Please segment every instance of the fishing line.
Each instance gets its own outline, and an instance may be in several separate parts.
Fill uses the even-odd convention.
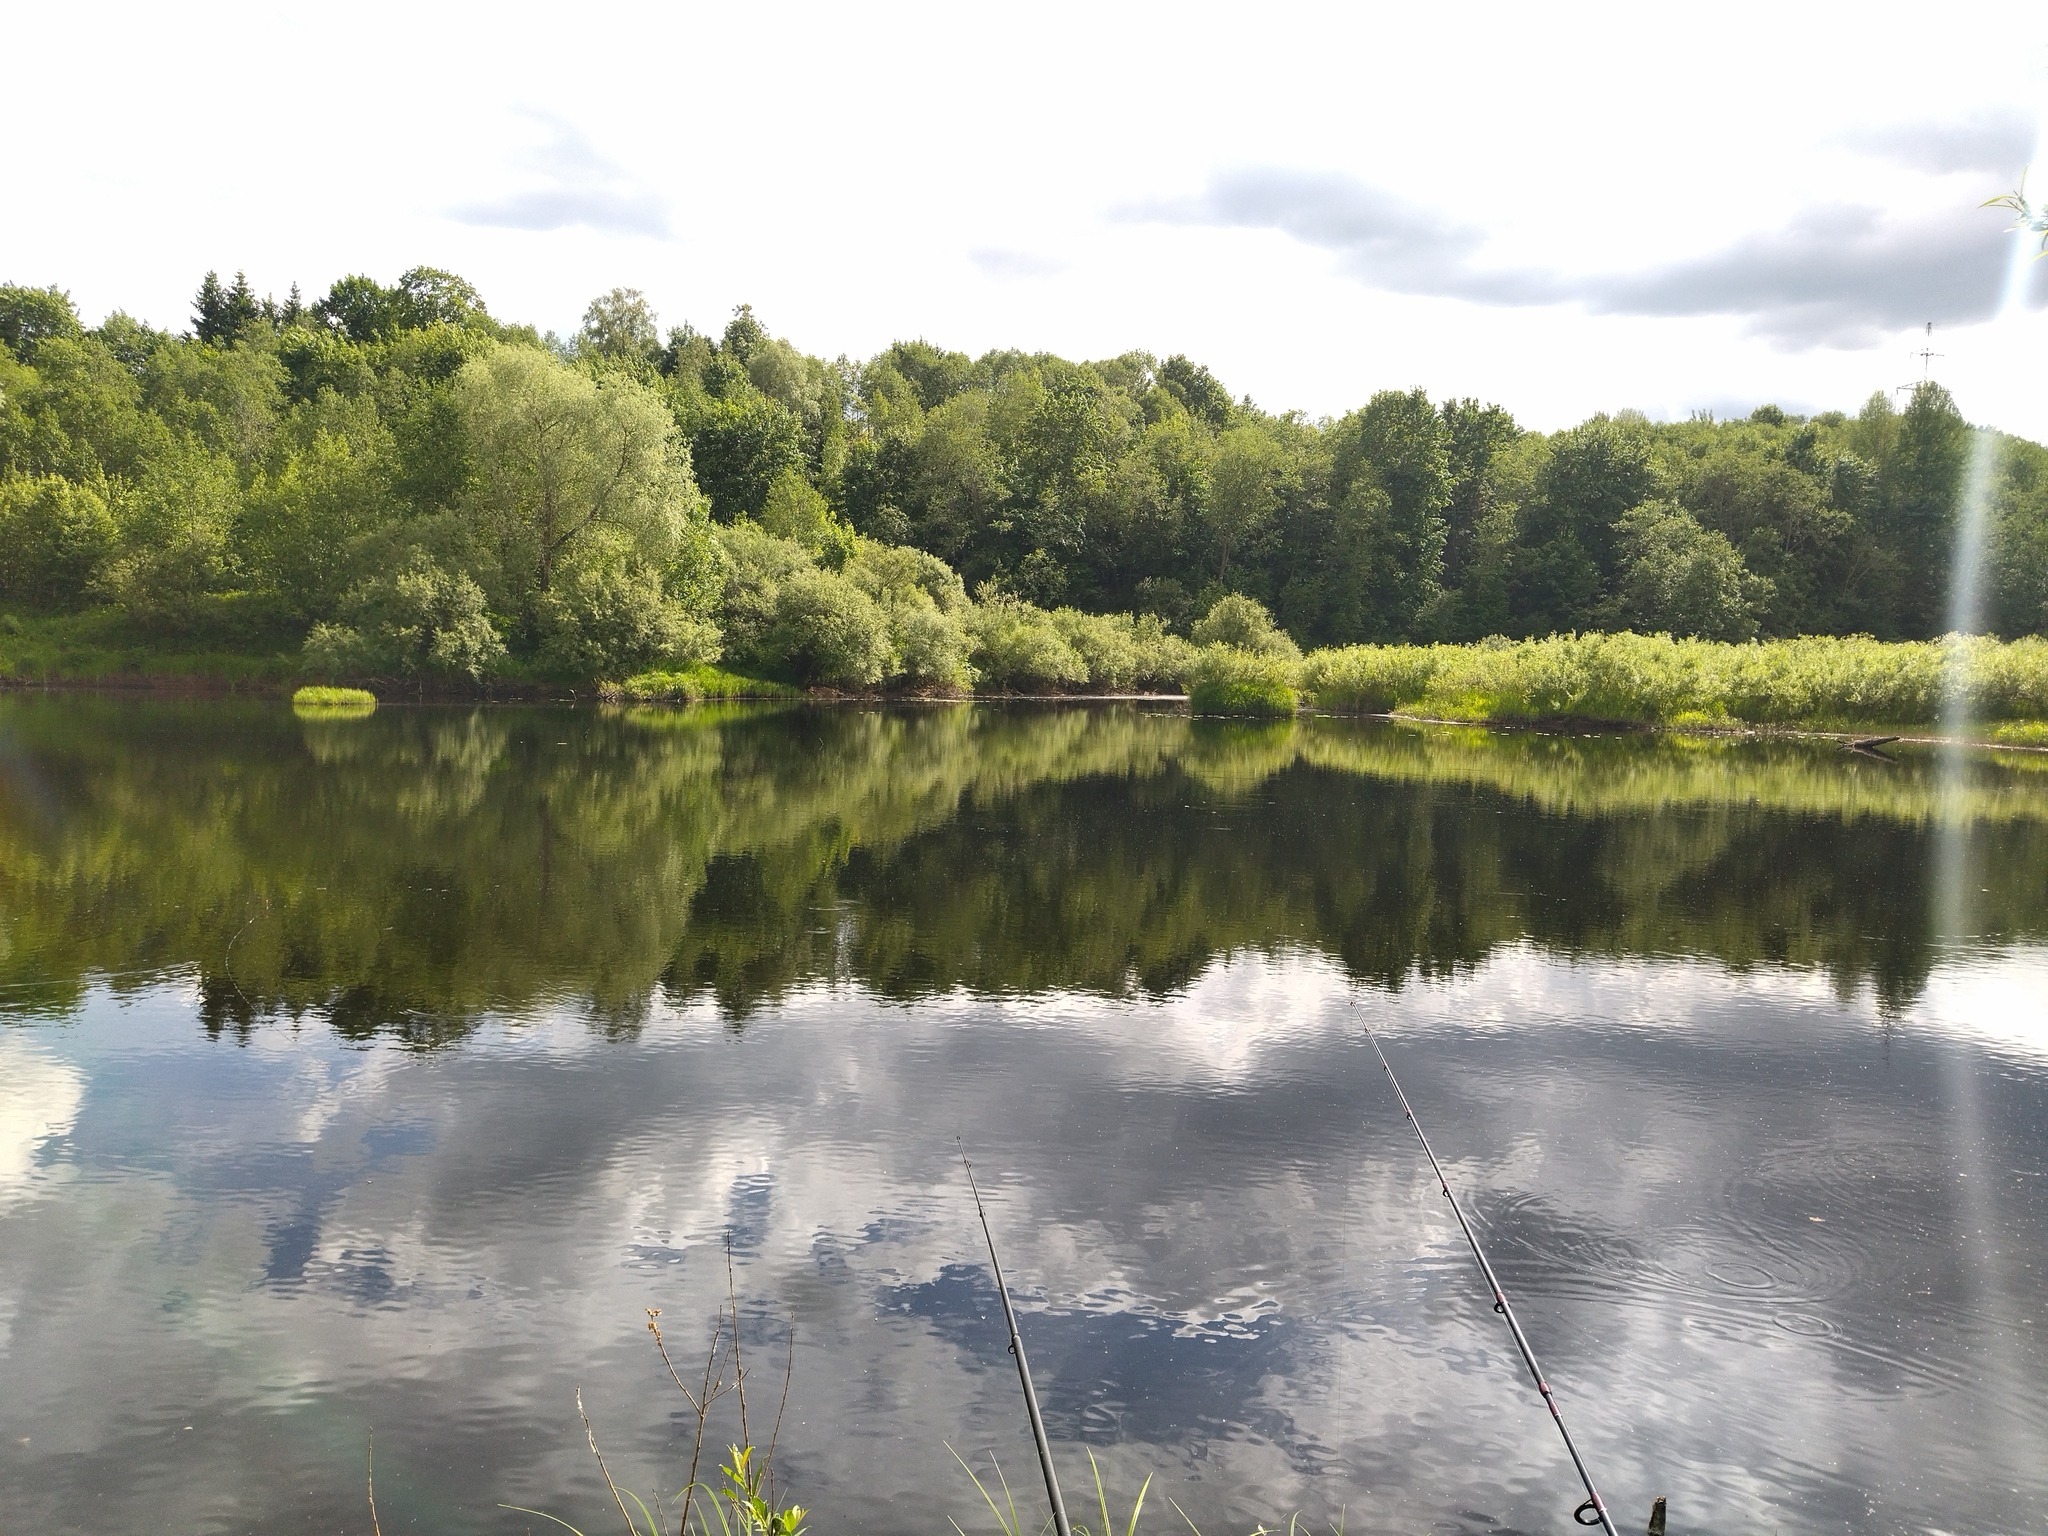
[[[1046,1434],[1013,1309],[997,1256],[995,1245],[970,1162],[961,1143],[961,1155],[989,1251],[994,1276],[1010,1336],[1010,1351],[1016,1359],[1022,1389],[1051,1507],[1056,1536],[1071,1536],[1071,1530],[1058,1484]]]
[[[1567,1427],[1553,1391],[1547,1383],[1531,1347],[1478,1240],[1438,1162],[1369,1021],[1363,1020],[1365,1031],[1463,1233],[1492,1294],[1495,1312],[1503,1316],[1535,1385],[1550,1412],[1589,1497],[1572,1512],[1575,1522],[1583,1526],[1600,1526],[1608,1536],[1619,1536],[1606,1506]]]

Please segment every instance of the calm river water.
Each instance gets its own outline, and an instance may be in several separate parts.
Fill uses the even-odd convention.
[[[1568,1531],[1580,1491],[1360,1032],[1371,1020],[1483,1235],[1624,1530],[1668,1494],[1674,1533],[2040,1531],[2048,1507],[2048,758],[1875,759],[1816,744],[1545,737],[1320,720],[1244,728],[1129,707],[638,711],[384,708],[363,721],[302,721],[277,704],[0,698],[0,1531],[364,1532],[367,1437],[385,1532],[553,1530],[500,1504],[540,1506],[595,1534],[619,1528],[575,1411],[578,1385],[614,1474],[649,1497],[678,1487],[690,1420],[643,1327],[653,1306],[686,1373],[709,1339],[730,1234],[761,1439],[793,1315],[796,1359],[778,1461],[820,1534],[994,1529],[948,1446],[1034,1492],[1036,1470],[954,1138],[980,1168],[1072,1502],[1096,1456],[1121,1507],[1151,1473],[1145,1530],[1238,1533],[1291,1515],[1354,1532]]]

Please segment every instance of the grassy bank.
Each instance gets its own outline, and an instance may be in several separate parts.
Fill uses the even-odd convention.
[[[1301,658],[1260,609],[1253,630],[1194,645],[1176,639],[1171,664],[1142,669],[1155,686],[1186,685],[1196,714],[1289,716],[1300,702],[1327,713],[1402,714],[1473,723],[1585,722],[1680,727],[1782,726],[1824,730],[1936,730],[1953,696],[1981,736],[2013,745],[2048,747],[2048,639],[1949,638],[1924,642],[1880,642],[1864,637],[1815,637],[1736,644],[1621,633],[1419,646],[1357,646],[1316,651]],[[0,682],[284,691],[306,680],[301,654],[225,608],[202,638],[140,634],[116,609],[53,615],[0,612]],[[595,690],[616,703],[665,703],[806,697],[801,687],[702,664],[684,669],[647,671]],[[1120,651],[1113,658],[1077,661],[1070,677],[1031,680],[1024,692],[1119,691],[1132,686],[1133,667]],[[495,677],[486,688],[438,681],[436,695],[560,693],[569,686],[537,675]],[[992,671],[976,676],[977,692],[1010,694],[1028,680]],[[366,678],[384,698],[415,694],[417,678],[383,687]]]
[[[20,683],[95,683],[118,686],[186,686],[211,688],[280,687],[301,677],[301,660],[296,644],[268,645],[260,636],[211,632],[186,638],[140,635],[125,615],[111,608],[64,614],[26,614],[0,611],[0,679]]]
[[[1317,709],[1339,713],[1401,713],[1472,722],[1531,722],[1566,719],[1673,726],[1781,725],[1820,729],[1933,727],[1952,697],[1991,733],[2025,743],[2048,732],[2036,723],[2048,719],[2048,641],[2035,636],[2011,642],[1954,636],[1939,641],[1884,643],[1861,637],[1817,637],[1735,644],[1621,633],[1431,646],[1362,646],[1313,652],[1301,663],[1300,686]]]

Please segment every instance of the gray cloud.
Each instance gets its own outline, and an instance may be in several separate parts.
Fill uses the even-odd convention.
[[[1346,271],[1369,286],[1395,292],[1514,307],[1576,303],[1595,313],[1673,317],[1732,315],[1784,347],[1861,346],[1928,319],[1953,323],[1986,319],[1999,304],[2010,238],[1991,214],[1896,221],[1869,207],[1824,204],[1810,208],[1780,229],[1748,236],[1716,252],[1636,272],[1567,275],[1533,266],[1496,266],[1481,261],[1486,234],[1478,227],[1345,176],[1271,168],[1247,168],[1217,174],[1197,197],[1124,207],[1120,218],[1217,227],[1274,229],[1338,256]]]
[[[575,126],[550,114],[529,111],[528,115],[547,132],[542,142],[522,154],[520,166],[529,185],[505,195],[458,204],[448,211],[457,221],[480,226],[546,231],[580,225],[603,232],[665,237],[671,232],[670,214],[664,200],[635,180],[626,169],[605,155]]]
[[[1857,152],[1932,174],[1983,172],[2015,180],[2037,148],[2036,126],[2026,115],[2006,108],[1977,113],[1965,119],[1933,120],[1859,127],[1840,134],[1837,142]]]
[[[969,249],[968,258],[985,276],[1005,280],[1028,279],[1052,276],[1066,269],[1063,263],[1014,249],[991,247]]]

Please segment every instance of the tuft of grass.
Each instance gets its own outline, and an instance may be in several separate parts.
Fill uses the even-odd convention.
[[[1993,740],[2005,745],[2048,748],[2048,720],[2010,721],[1997,727],[1992,734]]]
[[[1050,1515],[1035,1534],[1024,1525],[995,1453],[988,1453],[992,1470],[1003,1497],[1000,1504],[992,1490],[951,1444],[945,1447],[954,1456],[990,1509],[1003,1536],[1046,1536],[1053,1526]],[[1135,1536],[1153,1477],[1148,1475],[1135,1498],[1121,1534],[1111,1514],[1100,1466],[1090,1449],[1088,1454],[1096,1491],[1099,1526],[1074,1525],[1075,1536]],[[1284,1536],[1311,1536],[1311,1528],[1296,1515],[1289,1519]],[[1170,1495],[1166,1500],[1196,1536],[1203,1536],[1198,1527]],[[1261,1523],[1246,1536],[1283,1536],[1280,1528],[1268,1528]],[[1341,1510],[1338,1521],[1331,1529],[1331,1536],[1345,1536]],[[958,1536],[967,1536],[964,1527],[949,1517],[948,1523]]]
[[[639,674],[602,690],[607,698],[640,702],[696,702],[702,700],[782,699],[802,698],[802,690],[790,685],[731,673],[707,663],[679,671],[654,670]]]
[[[365,689],[330,686],[305,686],[296,690],[292,697],[292,705],[297,709],[373,709],[378,702],[374,694]]]
[[[1300,703],[1293,684],[1296,665],[1286,658],[1218,644],[1203,648],[1192,668],[1189,687],[1189,707],[1194,714],[1269,717],[1293,716]]]

